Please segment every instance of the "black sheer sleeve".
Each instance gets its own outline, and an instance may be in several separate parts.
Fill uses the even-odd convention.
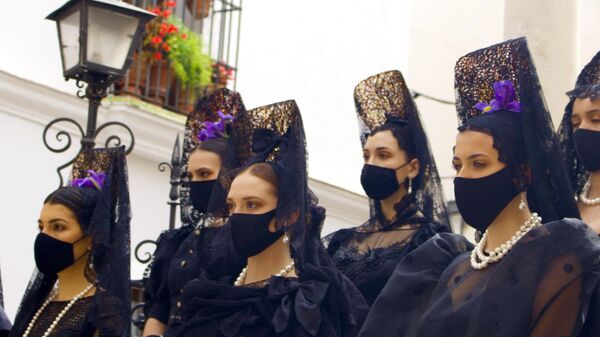
[[[154,254],[149,276],[146,281],[144,294],[145,300],[145,316],[154,318],[165,324],[169,322],[170,306],[170,290],[168,285],[169,267],[173,256],[176,252],[182,242],[192,230],[191,226],[184,227],[168,231],[162,233],[157,241],[157,246]]]
[[[436,235],[409,254],[404,257],[398,264],[386,285],[373,305],[361,330],[359,336],[404,336],[408,333],[405,329],[410,326],[410,322],[417,321],[425,309],[442,273],[451,262],[458,256],[472,250],[472,244],[462,236],[448,233],[442,233]]]

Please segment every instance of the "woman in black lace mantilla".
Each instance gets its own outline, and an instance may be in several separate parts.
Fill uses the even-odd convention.
[[[334,232],[325,238],[330,253],[339,269],[357,285],[370,305],[374,302],[401,258],[437,233],[449,231],[447,213],[437,169],[417,109],[400,71],[388,71],[368,78],[357,85],[354,93],[365,163],[361,177],[361,182],[371,202],[371,219],[359,226]]]
[[[233,283],[225,284],[199,278],[187,284],[183,291],[183,323],[178,331],[167,332],[167,336],[194,336],[217,337],[252,336],[277,336],[350,337],[356,335],[366,311],[366,305],[360,293],[348,279],[335,269],[320,240],[320,232],[325,213],[307,186],[305,139],[300,113],[294,101],[286,101],[251,110],[238,116],[228,143],[227,159],[223,163],[218,186],[222,189],[218,194],[225,197],[231,214],[228,221],[235,249],[248,259],[248,263]],[[240,162],[245,164],[238,169]]]
[[[29,284],[18,311],[10,337],[89,337],[93,336],[112,337],[130,336],[130,298],[129,239],[130,207],[124,148],[86,150],[79,154],[74,164],[70,186],[60,188],[49,195],[44,202],[38,223],[40,231],[35,241],[34,248],[37,270]]]
[[[225,156],[228,132],[237,115],[245,110],[240,94],[226,89],[220,89],[211,94],[200,98],[194,109],[187,118],[183,146],[182,173],[180,191],[181,213],[182,227],[162,233],[158,240],[150,270],[150,274],[145,283],[145,313],[147,320],[144,330],[144,336],[163,335],[167,329],[176,328],[181,322],[182,289],[186,283],[200,276],[215,279],[221,279],[227,283],[238,275],[245,261],[232,247],[228,227],[224,225],[226,214],[217,211],[225,207],[225,200],[211,202],[222,162]],[[215,208],[215,212],[210,211]]]

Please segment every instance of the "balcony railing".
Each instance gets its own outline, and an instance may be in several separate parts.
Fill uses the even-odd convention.
[[[226,87],[235,90],[238,67],[238,53],[241,18],[242,0],[178,0],[171,1],[172,9],[172,15],[177,17],[189,29],[200,37],[203,45],[203,52],[207,54],[212,61],[212,75],[209,83],[193,88],[183,85],[181,80],[176,77],[168,59],[155,60],[150,62],[142,56],[144,51],[142,46],[135,54],[133,62],[126,77],[112,88],[112,95],[130,95],[182,114],[186,114],[190,112],[196,99],[219,88]],[[163,6],[166,1],[150,0],[130,0],[126,2],[148,9]]]

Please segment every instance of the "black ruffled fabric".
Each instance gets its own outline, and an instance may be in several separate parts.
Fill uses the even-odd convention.
[[[349,311],[339,310],[339,305],[347,306],[346,299],[350,298],[353,303],[361,303],[359,293],[349,282],[344,284],[351,286],[341,288],[331,283],[331,273],[335,274],[338,271],[315,267],[305,269],[304,280],[297,278],[272,277],[265,287],[244,286],[236,287],[199,279],[189,283],[184,290],[185,304],[184,319],[186,323],[177,332],[177,336],[221,336],[225,337],[244,336],[320,336],[356,336],[358,325],[363,319],[367,309],[364,305]]]
[[[600,278],[600,238],[584,223],[575,219],[566,219],[546,224],[531,231],[501,260],[480,271],[471,268],[469,246],[463,239],[446,235],[436,236],[409,255],[399,264],[388,284],[374,305],[359,336],[401,336],[456,337],[485,336],[496,337],[529,336],[600,336],[599,296]]]

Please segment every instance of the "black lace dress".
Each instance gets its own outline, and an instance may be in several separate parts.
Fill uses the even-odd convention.
[[[484,336],[495,337],[532,336],[600,336],[600,238],[581,221],[574,219],[566,219],[546,224],[529,232],[502,260],[480,271],[474,270],[470,263],[470,244],[456,235],[444,234],[435,237],[407,256],[401,261],[379,299],[375,302],[359,336],[435,336],[454,337]]]
[[[93,297],[87,297],[79,300],[69,309],[59,322],[56,329],[49,336],[56,337],[86,337],[99,336],[95,328],[88,318],[88,314],[92,305]],[[52,323],[64,308],[68,305],[69,301],[51,301],[36,321],[29,334],[30,337],[39,337],[43,336]]]
[[[345,274],[359,288],[369,305],[373,303],[385,285],[399,261],[407,254],[436,234],[442,232],[448,232],[447,227],[433,222],[423,216],[416,206],[412,197],[408,196],[395,206],[397,215],[393,221],[389,221],[380,216],[375,216],[361,226],[337,231],[324,238],[328,245],[328,252],[333,258],[337,268]],[[375,214],[381,214],[377,209]]]

